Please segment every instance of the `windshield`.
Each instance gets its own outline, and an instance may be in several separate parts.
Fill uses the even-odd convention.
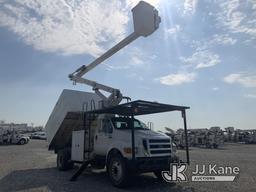
[[[115,128],[118,129],[131,129],[131,122],[132,122],[131,118],[112,118],[112,122]],[[134,129],[138,129],[147,130],[149,129],[144,123],[136,119],[135,118],[133,123],[134,125]]]

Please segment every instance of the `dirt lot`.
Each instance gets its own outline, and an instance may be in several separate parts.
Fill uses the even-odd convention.
[[[220,166],[238,166],[240,169],[240,173],[235,182],[186,182],[174,184],[167,184],[159,182],[152,174],[146,174],[135,178],[129,188],[124,190],[115,188],[111,185],[104,171],[88,171],[78,178],[77,182],[70,182],[69,179],[75,171],[77,169],[65,172],[59,172],[55,167],[56,156],[51,152],[47,151],[47,144],[45,141],[31,140],[29,144],[22,146],[18,145],[0,146],[0,192],[9,191],[79,191],[152,191],[170,191],[174,192],[205,191],[212,191],[216,192],[225,191],[232,191],[256,192],[256,145],[232,144],[226,144],[222,149],[204,149],[192,148],[190,152],[192,162],[190,167],[187,172],[189,174],[195,168],[195,164],[216,164]],[[178,152],[184,154],[183,150]]]

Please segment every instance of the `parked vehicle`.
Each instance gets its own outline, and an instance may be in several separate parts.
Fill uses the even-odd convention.
[[[34,132],[36,133],[32,133],[30,136],[31,139],[39,139],[46,140],[46,133],[44,132]]]
[[[224,134],[220,128],[218,127],[211,127],[209,130],[205,128],[206,129],[189,129],[188,132],[188,144],[189,146],[200,147],[213,148],[217,148],[222,145],[224,144]],[[184,131],[178,130],[174,136],[174,141],[178,148],[179,148],[183,149],[185,146],[185,138]]]
[[[31,133],[29,137],[31,138],[29,139],[33,139],[33,138],[37,133],[38,132],[34,132],[32,133]]]
[[[246,132],[245,137],[245,143],[248,144],[256,144],[256,130],[255,129],[253,130],[245,130],[245,134]]]
[[[225,137],[225,141],[230,142],[238,142],[248,144],[255,144],[256,142],[256,130],[254,129],[250,129],[246,130],[238,129],[234,130],[236,129],[233,127],[228,127],[226,128],[225,129],[225,133],[224,131]]]
[[[25,135],[21,134],[20,135],[17,131],[11,130],[6,130],[2,128],[0,128],[0,144],[18,144],[23,145],[28,143],[29,141],[29,137]]]

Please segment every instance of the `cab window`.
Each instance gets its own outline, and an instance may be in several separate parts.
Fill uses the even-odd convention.
[[[112,133],[113,131],[112,125],[110,121],[106,119],[103,119],[101,124],[101,128],[100,132],[108,133]]]

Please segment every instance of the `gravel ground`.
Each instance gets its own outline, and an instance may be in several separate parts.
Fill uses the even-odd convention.
[[[75,183],[68,180],[78,168],[65,172],[59,172],[56,168],[56,155],[52,152],[47,151],[47,142],[38,140],[32,140],[26,145],[18,145],[0,146],[0,192],[11,191],[43,191],[77,191],[75,192],[84,191],[156,191],[189,192],[199,191],[220,192],[224,191],[231,192],[241,191],[248,192],[256,192],[256,145],[234,144],[226,144],[222,149],[206,149],[192,148],[190,152],[192,162],[186,173],[190,176],[191,171],[195,169],[195,164],[216,164],[220,166],[238,166],[241,172],[234,182],[186,182],[174,184],[161,183],[151,174],[147,174],[134,178],[130,186],[126,189],[119,189],[115,188],[111,185],[105,172],[89,170],[82,174]],[[184,151],[179,151],[180,155],[184,155]]]

